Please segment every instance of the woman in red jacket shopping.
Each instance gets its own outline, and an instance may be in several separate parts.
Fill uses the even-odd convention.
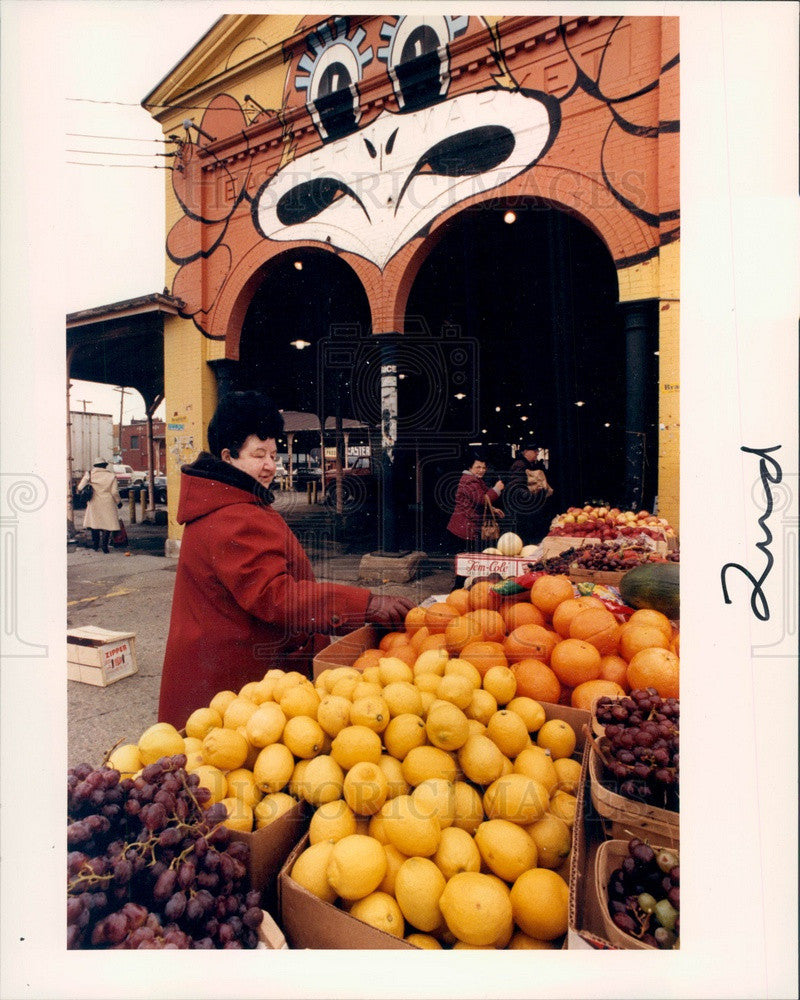
[[[316,581],[306,553],[282,517],[273,509],[270,485],[276,471],[276,442],[283,429],[283,417],[266,396],[257,392],[233,392],[222,399],[207,429],[210,453],[201,453],[195,462],[183,467],[177,521],[184,524],[161,684],[158,718],[180,728],[194,709],[207,705],[218,690],[238,690],[247,682],[261,679],[269,668],[307,669],[320,634],[346,633],[366,623],[399,626],[413,602],[401,597],[375,595],[365,588]]]
[[[481,537],[481,530],[486,503],[493,506],[499,498],[504,486],[502,480],[498,480],[491,489],[484,481],[487,469],[486,461],[476,455],[470,466],[462,474],[457,487],[454,510],[447,526],[448,544],[450,552],[468,552],[477,551],[493,543],[489,541],[484,542]],[[456,575],[454,587],[463,586],[464,578]],[[495,517],[503,517],[503,511],[494,510]]]

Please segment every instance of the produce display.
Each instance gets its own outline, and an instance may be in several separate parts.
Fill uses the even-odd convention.
[[[596,538],[607,540],[639,537],[652,539],[656,541],[664,541],[675,538],[675,532],[667,520],[644,510],[636,512],[628,510],[624,512],[618,508],[600,507],[586,505],[582,507],[570,507],[567,511],[556,516],[550,524],[549,536],[570,536]]]
[[[607,770],[616,780],[615,787],[620,795],[668,810],[679,811],[679,701],[673,697],[661,698],[653,687],[648,689],[631,691],[628,697],[617,699],[602,697],[597,701],[595,711],[596,719],[604,728],[603,736],[594,743]]]
[[[631,838],[627,846],[628,850],[620,866],[611,873],[607,891],[607,902],[613,923],[623,932],[651,947],[668,950],[679,948],[680,918],[680,879],[679,856],[673,849],[655,848],[638,838]]]
[[[255,948],[263,913],[259,906],[259,893],[244,889],[249,847],[230,841],[230,830],[223,826],[224,806],[207,807],[209,795],[197,776],[186,773],[184,753],[147,763],[137,778],[122,778],[115,768],[79,765],[68,772],[67,948],[160,949]]]
[[[678,618],[680,608],[679,593],[679,583],[680,577],[679,568],[674,562],[633,567],[620,581],[620,593],[622,598],[628,605],[637,609],[648,609],[661,612],[669,618],[674,619]]]
[[[646,563],[679,562],[679,553],[676,549],[664,556],[639,545],[625,545],[613,541],[571,550],[562,554],[569,555],[569,569],[576,568],[603,571],[627,571],[635,566]]]

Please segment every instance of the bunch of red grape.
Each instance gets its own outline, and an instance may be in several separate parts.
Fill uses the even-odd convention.
[[[625,698],[615,699],[604,696],[597,700],[596,718],[604,727],[604,735],[598,742],[598,748],[608,771],[619,781],[617,791],[623,796],[661,808],[678,811],[679,797],[679,701],[674,698],[662,698],[654,688],[632,691]]]
[[[680,872],[678,855],[675,851],[665,848],[654,850],[651,846],[637,838],[632,838],[628,844],[628,852],[620,866],[612,872],[608,885],[608,905],[612,920],[619,929],[653,947],[671,949],[679,947]]]
[[[626,546],[611,542],[588,546],[577,550],[571,562],[581,568],[602,571],[623,571],[650,560],[653,555],[652,551],[640,546]]]
[[[227,817],[224,805],[218,803],[203,810],[211,792],[199,785],[199,777],[185,772],[186,756],[177,754],[146,766],[138,777],[121,779],[118,770],[82,764],[68,771],[67,948],[168,949],[256,948],[262,915],[259,892],[247,889],[248,844],[231,840],[231,831],[221,823]]]
[[[561,574],[568,574],[570,565],[574,560],[575,554],[578,550],[571,548],[566,550],[557,556],[551,557],[545,560],[539,560],[533,563],[528,564],[531,572],[545,572],[552,575]]]

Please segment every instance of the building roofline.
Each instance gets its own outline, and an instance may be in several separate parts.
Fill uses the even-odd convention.
[[[70,313],[66,317],[67,328],[76,327],[103,320],[120,318],[133,315],[139,315],[156,312],[172,315],[177,315],[183,305],[183,301],[165,293],[153,293],[133,298]]]

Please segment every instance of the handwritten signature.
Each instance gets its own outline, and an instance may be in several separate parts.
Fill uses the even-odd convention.
[[[770,612],[766,596],[763,590],[763,585],[773,566],[774,558],[769,547],[773,537],[767,523],[773,509],[773,501],[770,485],[782,482],[782,469],[778,462],[770,454],[780,449],[779,445],[770,448],[756,449],[742,446],[740,450],[760,457],[759,470],[761,482],[766,496],[766,507],[758,522],[765,536],[756,546],[766,557],[766,565],[758,579],[746,567],[734,562],[725,564],[721,571],[721,582],[725,604],[731,604],[732,600],[729,596],[726,578],[729,569],[739,570],[752,584],[750,603],[754,615],[761,621],[769,621]]]

